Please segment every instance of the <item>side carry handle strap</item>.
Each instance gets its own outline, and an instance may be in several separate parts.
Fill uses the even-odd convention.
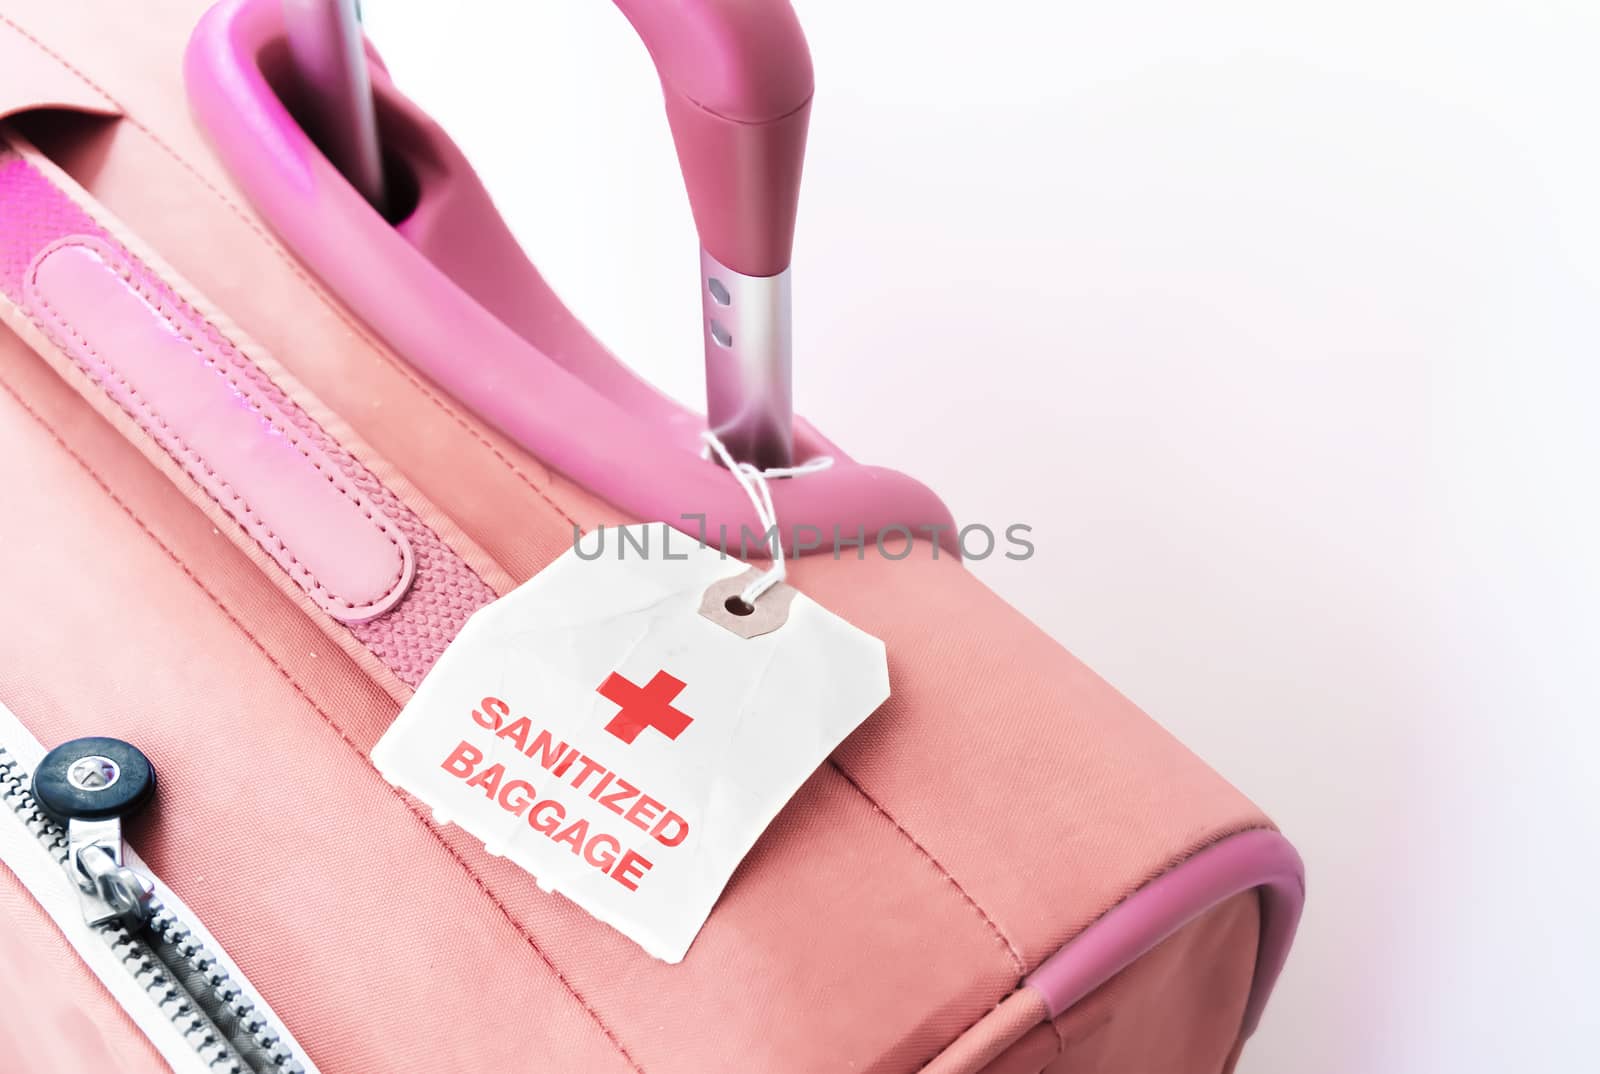
[[[358,456],[358,446],[340,441],[307,408],[322,409],[257,347],[224,321],[179,277],[136,243],[80,186],[21,138],[0,125],[0,317],[172,480],[344,646],[383,681],[392,672],[391,693],[414,687],[473,610],[494,598],[490,586],[406,505],[391,481],[381,481]]]

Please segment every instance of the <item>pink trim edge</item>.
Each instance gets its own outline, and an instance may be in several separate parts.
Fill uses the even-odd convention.
[[[735,544],[742,527],[762,532],[744,492],[721,467],[700,457],[702,417],[669,400],[617,361],[562,304],[517,245],[463,156],[438,126],[396,91],[379,64],[371,70],[385,150],[410,169],[420,197],[408,218],[393,226],[377,213],[313,145],[283,104],[263,68],[283,77],[284,28],[278,0],[222,0],[202,18],[190,41],[184,64],[191,108],[230,174],[285,243],[402,357],[470,410],[577,483],[637,518],[666,521],[689,534],[713,539],[723,525]],[[796,422],[796,458],[832,454],[836,466],[804,478],[774,483],[773,496],[791,550],[800,532],[816,531],[810,549],[833,547],[832,537],[892,540],[907,529],[934,536],[948,552],[959,555],[952,516],[933,492],[904,473],[855,463],[807,424]],[[649,460],[649,465],[618,465],[618,460]]]
[[[1305,891],[1303,862],[1288,840],[1275,830],[1255,830],[1233,835],[1197,853],[1118,904],[1045,961],[1023,983],[1041,995],[1051,1018],[1058,1016],[1185,925],[1227,898],[1254,889],[1261,895],[1261,931],[1254,978],[1242,1025],[1241,1040],[1253,1034],[1285,961],[1302,913]]]

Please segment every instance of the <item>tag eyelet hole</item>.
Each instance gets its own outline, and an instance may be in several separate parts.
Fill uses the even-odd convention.
[[[730,614],[741,617],[751,615],[755,610],[754,606],[737,595],[728,597],[723,606]]]

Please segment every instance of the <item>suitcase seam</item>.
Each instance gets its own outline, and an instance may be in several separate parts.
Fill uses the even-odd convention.
[[[996,940],[1005,950],[1020,980],[1026,974],[1026,966],[1019,950],[992,916],[934,856],[838,762],[830,758],[829,763],[839,774],[870,806],[890,823],[954,889],[960,897],[980,918]]]

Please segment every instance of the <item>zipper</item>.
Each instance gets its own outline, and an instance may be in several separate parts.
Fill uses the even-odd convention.
[[[8,709],[0,709],[0,858],[54,921],[72,946],[177,1074],[315,1074],[315,1067],[270,1008],[186,906],[120,840],[120,816],[70,820],[65,827],[47,811],[33,785],[35,768],[50,756]],[[88,740],[121,747],[146,766],[149,784],[144,796],[154,792],[154,776],[140,753],[112,739]],[[121,754],[122,770],[109,761],[111,783],[132,767]]]

